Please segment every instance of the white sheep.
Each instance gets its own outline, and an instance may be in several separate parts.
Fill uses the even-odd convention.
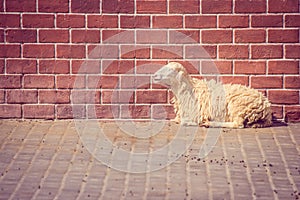
[[[174,94],[172,101],[176,115],[175,121],[184,125],[199,125],[208,127],[216,127],[237,128],[252,127],[254,128],[271,126],[272,122],[272,115],[269,101],[263,94],[256,90],[248,87],[237,84],[226,84],[216,83],[214,80],[208,81],[190,77],[185,68],[180,63],[172,62],[163,67],[154,74],[153,79],[155,83],[161,83],[167,85],[171,89]]]

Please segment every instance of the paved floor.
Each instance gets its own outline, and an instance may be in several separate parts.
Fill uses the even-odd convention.
[[[82,125],[77,121],[11,121],[1,120],[0,125],[0,199],[147,199],[298,199],[300,195],[300,124],[291,124],[287,126],[276,126],[271,128],[234,130],[226,129],[220,130],[220,136],[210,153],[204,158],[199,158],[199,151],[210,129],[198,128],[195,135],[190,134],[186,128],[187,137],[181,136],[175,140],[180,127],[172,122],[166,122],[160,128],[145,122],[135,123],[147,129],[126,129],[125,125],[112,122],[94,122]],[[147,131],[138,134],[139,130],[149,130],[152,128],[156,130],[151,137],[147,139]],[[177,160],[170,156],[174,151],[180,154]],[[182,145],[181,140],[188,149],[181,155]],[[170,150],[175,147],[168,145],[173,142],[178,147],[175,151]],[[102,135],[106,135],[106,139],[99,136],[100,131]],[[161,149],[168,149],[157,153]],[[98,123],[98,127],[93,126]]]

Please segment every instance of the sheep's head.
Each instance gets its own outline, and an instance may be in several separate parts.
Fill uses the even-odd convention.
[[[170,63],[164,66],[154,74],[153,79],[155,83],[161,83],[169,86],[176,82],[181,81],[182,76],[187,74],[187,73],[184,67],[179,63],[174,62],[170,62]]]

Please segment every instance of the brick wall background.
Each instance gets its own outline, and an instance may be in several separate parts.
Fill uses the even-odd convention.
[[[299,91],[300,87],[299,64],[300,52],[299,37],[300,17],[298,0],[189,0],[185,1],[173,0],[91,0],[87,1],[71,0],[0,0],[0,118],[14,118],[63,119],[76,117],[83,118],[134,118],[143,119],[163,117],[162,109],[167,111],[166,118],[174,118],[170,101],[172,94],[162,86],[153,84],[150,79],[150,75],[169,60],[175,60],[183,62],[193,76],[201,78],[215,78],[210,72],[210,59],[186,59],[154,48],[153,44],[164,45],[173,38],[170,31],[178,31],[190,37],[205,48],[221,74],[218,78],[225,83],[240,83],[260,90],[266,94],[272,103],[275,117],[289,121],[300,121]],[[119,53],[119,59],[103,60],[89,59],[89,54],[96,46],[122,31],[132,33],[133,40],[139,40],[144,49],[129,51],[125,54]],[[194,51],[184,46],[180,51]],[[80,70],[81,65],[86,65],[85,71]],[[130,45],[124,45],[119,51],[123,48],[130,48]],[[191,62],[197,69],[189,66]]]

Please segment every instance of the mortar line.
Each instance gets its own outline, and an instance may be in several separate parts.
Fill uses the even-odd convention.
[[[93,151],[94,152],[89,152],[89,153],[91,157],[89,161],[89,163],[87,167],[86,173],[85,174],[87,177],[88,178],[89,173],[92,168],[93,164],[95,160],[95,157],[94,156],[97,150],[98,150],[96,146],[98,145],[95,145],[95,147]],[[84,197],[82,197],[84,189],[86,188],[86,183],[82,182],[80,189],[80,192],[76,199],[77,200],[84,199]],[[97,142],[99,139],[99,137],[97,137]]]
[[[207,184],[208,194],[208,198],[209,200],[213,200],[212,186],[211,175],[209,167],[209,165],[208,158],[205,163],[207,178]],[[207,132],[206,134],[208,134]]]
[[[255,138],[259,148],[259,150],[262,156],[263,160],[266,160],[266,156],[263,150],[262,145],[258,137],[258,135],[259,134],[255,133]],[[267,167],[265,167],[265,168],[268,178],[270,185],[270,186],[273,191],[277,189],[276,188],[271,177],[271,173],[269,168]],[[278,196],[274,191],[273,194],[274,199],[279,200]]]
[[[3,173],[2,171],[3,175],[4,176],[0,176],[0,182],[5,176],[5,174],[4,174],[7,170],[8,172],[9,167],[10,169],[12,165],[13,164],[15,159],[19,154],[21,151],[21,149],[22,145],[20,146],[19,147],[16,153],[13,157],[11,162],[5,167]],[[18,125],[12,129],[9,133],[5,139],[4,137],[4,142],[5,143],[1,144],[0,151],[2,151],[7,144],[9,140],[10,137],[11,139],[11,135],[16,131],[16,129],[20,126]],[[31,126],[31,129],[27,132],[29,133],[32,128]],[[24,137],[26,138],[28,134]]]
[[[104,179],[103,182],[103,186],[101,191],[101,195],[99,199],[105,199],[104,197],[105,191],[107,187],[108,182],[110,175],[111,171],[111,167],[109,166],[107,166],[106,174]],[[116,152],[115,152],[113,148],[111,151],[111,163],[112,165],[113,158]],[[116,142],[116,138],[118,137],[114,137],[113,141],[111,141],[112,145]]]
[[[20,180],[21,181],[18,181],[17,185],[14,190],[12,194],[9,199],[9,200],[14,199],[14,197],[19,189],[23,183],[26,176],[29,172],[32,167],[32,165],[29,165],[28,167],[23,174]],[[31,160],[31,164],[32,163],[36,160],[36,158],[40,152],[42,148],[42,146],[40,143],[39,146]],[[33,128],[34,127],[38,127],[36,126],[37,125],[33,126],[31,130],[30,130],[26,136],[26,137],[32,132]],[[49,128],[48,128],[47,132],[49,132],[49,129],[50,131],[54,124],[53,122]],[[23,149],[24,147],[25,142],[23,143],[22,144],[20,149]]]
[[[143,198],[141,199],[146,200],[147,200],[147,196],[149,191],[150,181],[150,176],[151,174],[150,169],[151,165],[150,167],[149,165],[151,162],[151,158],[153,157],[151,157],[153,150],[153,146],[152,148],[153,142],[151,142],[152,138],[149,138],[149,150],[148,165],[146,167],[147,168],[146,175],[145,189]]]
[[[284,165],[287,176],[288,179],[291,184],[294,191],[298,191],[297,187],[293,178],[291,175],[291,171],[290,170],[287,162],[285,158],[285,156],[283,152],[280,144],[272,127],[271,129],[272,135],[274,139],[276,146],[277,144],[278,150],[279,152]],[[290,130],[288,131],[289,133],[290,135]],[[298,148],[296,148],[298,152]]]
[[[124,188],[122,192],[121,200],[126,199],[126,195],[128,191],[128,187],[130,175],[130,172],[124,172],[125,173]],[[134,149],[135,143],[133,143],[131,147],[131,152],[130,150],[127,166],[127,170],[130,171],[131,168],[132,156]],[[121,131],[119,128],[117,132],[118,136],[120,136],[120,131]]]
[[[228,155],[226,151],[225,143],[223,137],[224,137],[222,133],[220,136],[221,136],[220,139],[222,146],[224,157],[225,159],[228,158]],[[227,179],[227,182],[230,183],[231,178],[231,174],[227,163],[223,166],[225,166],[226,175]],[[231,184],[227,185],[229,186],[230,194],[230,199],[234,200],[234,192],[233,185]]]
[[[61,194],[64,187],[65,186],[67,177],[69,173],[74,162],[76,156],[78,152],[77,150],[79,149],[80,143],[79,145],[80,140],[79,136],[77,139],[77,143],[75,148],[76,150],[76,152],[74,152],[71,159],[65,174],[64,175],[60,185],[60,187],[56,195],[53,199],[59,199],[59,197]]]
[[[252,181],[249,167],[246,167],[246,173],[247,179],[251,187],[251,192],[252,190],[251,196],[252,194],[252,199],[257,199],[257,197],[255,195],[256,192],[255,189],[253,181]],[[240,134],[239,132],[237,135],[238,136],[238,140],[241,146],[241,151],[244,161],[245,159],[247,164],[248,162],[247,155],[245,150],[244,147]]]
[[[41,187],[50,173],[51,172],[49,172],[51,168],[53,165],[54,161],[56,158],[58,154],[57,152],[51,159],[49,164],[43,177],[40,181],[39,186]],[[63,141],[64,141],[64,140],[66,133],[65,133],[68,128],[70,125],[70,123],[69,123],[66,128],[60,139],[58,146],[61,146]],[[37,196],[40,191],[41,190],[36,190],[36,191],[33,196],[32,199],[36,199]]]

